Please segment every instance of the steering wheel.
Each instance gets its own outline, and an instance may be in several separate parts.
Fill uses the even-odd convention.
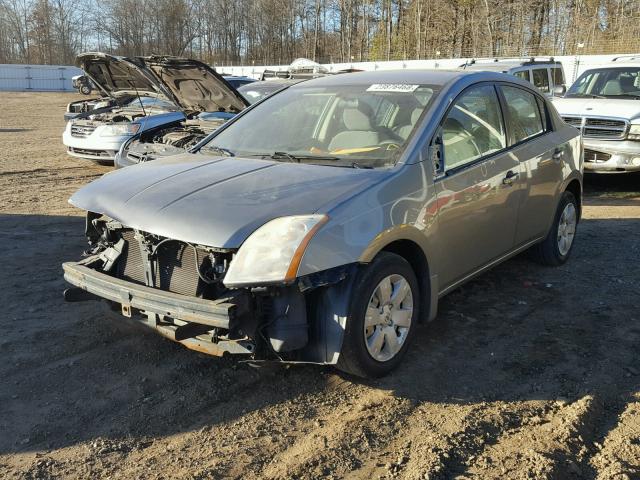
[[[384,149],[382,150],[389,151],[396,150],[401,148],[402,144],[392,140],[387,140],[383,141],[378,144]]]

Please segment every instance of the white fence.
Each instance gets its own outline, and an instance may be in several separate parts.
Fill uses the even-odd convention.
[[[73,66],[43,65],[22,65],[0,64],[0,91],[73,91],[71,78],[76,75],[82,74],[82,70]],[[331,72],[351,68],[367,70],[414,69],[456,68],[471,58],[458,58],[456,59],[416,60],[380,62],[363,62],[328,64],[323,65]],[[586,55],[582,56],[556,56],[556,60],[562,63],[565,73],[567,84],[571,84],[582,72],[588,69],[606,65],[614,58],[621,55]],[[288,65],[272,65],[270,66],[250,66],[216,67],[221,73],[259,78],[265,69],[276,70],[286,70]]]
[[[74,91],[71,78],[76,75],[82,74],[82,70],[73,66],[47,65],[30,65],[0,64],[0,91]]]
[[[352,68],[356,69],[367,70],[412,69],[456,68],[472,58],[458,58],[453,59],[412,60],[400,61],[342,63],[322,65],[332,72]],[[568,85],[570,84],[585,70],[609,64],[615,57],[628,55],[619,54],[617,55],[594,55],[572,56],[557,56],[553,58],[562,63]],[[288,65],[273,65],[269,66],[252,66],[218,67],[217,71],[221,73],[259,78],[265,69],[274,70],[286,70]]]

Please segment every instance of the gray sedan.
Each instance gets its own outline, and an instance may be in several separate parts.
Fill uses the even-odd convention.
[[[570,256],[581,211],[582,147],[578,131],[562,121],[551,104],[529,83],[505,74],[483,72],[407,70],[359,73],[320,78],[296,84],[247,109],[187,153],[113,172],[79,190],[69,201],[87,212],[88,257],[64,264],[65,279],[75,286],[64,293],[69,302],[105,298],[112,308],[197,351],[216,355],[237,354],[251,359],[330,364],[357,376],[372,377],[386,374],[402,360],[420,322],[436,318],[438,299],[491,267],[527,249],[544,265],[562,265]]]

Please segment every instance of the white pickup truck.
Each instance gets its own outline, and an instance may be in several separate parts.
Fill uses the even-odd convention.
[[[574,126],[582,132],[584,147],[584,171],[603,173],[621,173],[635,171],[640,171],[640,57],[615,59],[610,65],[588,70],[580,75],[563,98],[554,98],[553,103],[565,122]]]

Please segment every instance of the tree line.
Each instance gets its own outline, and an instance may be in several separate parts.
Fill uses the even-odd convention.
[[[640,51],[640,0],[0,0],[0,63],[72,64],[76,53],[94,50],[129,56],[155,54],[167,54],[197,58],[216,65],[264,65],[287,64],[297,57],[305,57],[324,63],[434,58],[630,53]]]

